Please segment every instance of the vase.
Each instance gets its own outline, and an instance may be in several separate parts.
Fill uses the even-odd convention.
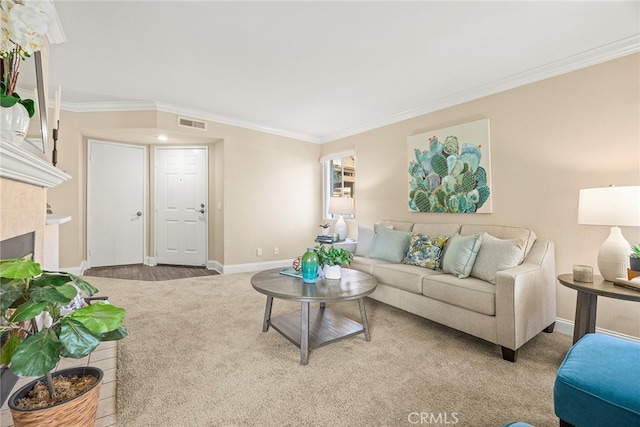
[[[22,105],[17,103],[10,107],[0,107],[0,135],[5,139],[19,146],[21,145],[26,135],[29,126],[30,118],[26,108]]]
[[[303,255],[301,260],[303,281],[305,283],[315,283],[317,279],[317,276],[319,264],[319,259],[317,254],[313,248],[307,248],[307,251]]]
[[[341,279],[341,272],[342,268],[341,265],[332,265],[330,266],[326,266],[325,269],[325,278],[328,279]]]
[[[21,409],[16,406],[17,400],[28,395],[38,381],[45,381],[44,376],[30,382],[18,390],[9,398],[8,403],[15,427],[29,426],[33,427],[44,426],[95,426],[100,393],[103,377],[103,370],[93,367],[80,367],[67,369],[52,373],[52,377],[63,376],[78,376],[89,375],[97,377],[96,383],[83,393],[67,401],[49,407],[32,409]]]

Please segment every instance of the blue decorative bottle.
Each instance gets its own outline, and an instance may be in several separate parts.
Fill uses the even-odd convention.
[[[317,273],[319,265],[319,259],[317,254],[313,248],[307,248],[307,251],[303,255],[301,259],[302,269],[303,283],[315,283],[317,278]]]

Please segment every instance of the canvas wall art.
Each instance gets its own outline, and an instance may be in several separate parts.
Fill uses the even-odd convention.
[[[414,135],[408,138],[409,177],[408,200],[408,209],[413,212],[463,213],[492,213],[492,205],[490,139],[489,118],[455,126]]]

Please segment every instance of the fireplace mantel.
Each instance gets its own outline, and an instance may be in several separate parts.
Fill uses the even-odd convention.
[[[0,177],[14,180],[41,187],[52,188],[71,178],[67,173],[53,166],[44,159],[9,142],[0,138]]]

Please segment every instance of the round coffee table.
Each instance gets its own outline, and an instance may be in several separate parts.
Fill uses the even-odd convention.
[[[319,278],[315,284],[305,284],[301,278],[281,274],[282,269],[278,268],[260,272],[251,277],[251,284],[255,290],[267,296],[262,332],[267,332],[270,326],[300,348],[301,365],[307,365],[310,350],[335,341],[364,332],[366,342],[370,341],[370,337],[364,302],[364,297],[372,293],[377,285],[377,280],[370,275],[356,270],[342,268],[342,279],[329,279]],[[326,309],[326,303],[343,301],[354,300],[358,301],[362,324]],[[272,318],[271,311],[274,298],[301,302],[301,310]],[[318,307],[310,308],[310,303],[319,303]]]

